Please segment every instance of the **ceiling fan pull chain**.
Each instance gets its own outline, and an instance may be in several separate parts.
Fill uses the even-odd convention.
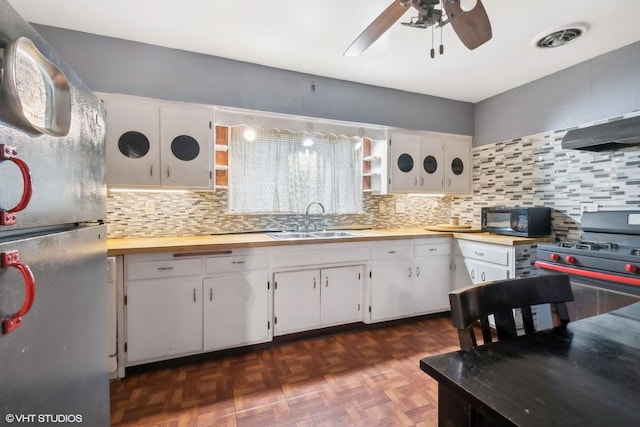
[[[439,54],[442,55],[444,54],[443,35],[443,33],[442,26],[440,26],[440,39]]]
[[[433,26],[431,27],[432,31],[432,45],[430,53],[430,55],[432,59],[435,58],[434,40],[434,30]]]

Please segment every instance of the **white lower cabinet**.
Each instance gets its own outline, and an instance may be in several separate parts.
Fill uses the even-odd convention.
[[[274,335],[280,335],[353,322],[360,320],[360,308],[361,282],[363,274],[363,266],[347,266],[316,269],[279,272],[274,274]]]
[[[128,283],[126,297],[127,363],[170,357],[202,351],[202,333],[203,329],[202,318],[202,283],[200,278],[183,278],[138,280]]]
[[[203,281],[203,295],[204,351],[209,351],[266,341],[269,337],[268,313],[268,276],[266,270],[260,270],[246,273],[220,277],[208,278]]]
[[[221,256],[213,256],[209,253],[183,255],[163,254],[133,255],[124,257],[125,271],[124,289],[125,299],[124,311],[126,352],[126,365],[128,366],[180,356],[262,342],[270,341],[270,298],[271,292],[268,281],[267,254],[253,254],[246,250],[233,251],[220,251]]]
[[[319,286],[320,278],[319,270],[304,270],[300,271],[280,272],[274,274],[274,335],[279,335],[313,329],[320,325],[320,290]]]
[[[513,247],[493,244],[481,243],[470,241],[459,240],[456,242],[455,273],[452,288],[457,289],[474,284],[490,281],[506,279],[515,277],[515,256]]]
[[[343,267],[325,268],[321,270],[321,295],[320,306],[321,312],[320,316],[321,326],[329,326],[360,321],[361,296],[361,284],[364,271],[362,266],[349,266]]]
[[[414,243],[410,240],[399,241],[389,244],[379,244],[372,247],[369,321],[380,321],[448,310],[448,294],[450,287],[450,239],[430,239],[430,241],[419,241]]]

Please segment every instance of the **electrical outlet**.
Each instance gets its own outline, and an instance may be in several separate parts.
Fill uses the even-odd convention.
[[[395,209],[396,213],[404,213],[405,211],[405,207],[404,203],[398,202],[395,205]]]
[[[153,200],[147,200],[145,203],[145,214],[150,215],[154,214],[155,212],[155,204]]]
[[[580,208],[581,212],[596,212],[600,209],[597,202],[581,202],[580,204]]]

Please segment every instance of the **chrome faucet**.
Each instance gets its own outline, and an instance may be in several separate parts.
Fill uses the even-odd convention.
[[[307,206],[304,219],[305,231],[305,232],[309,232],[309,211],[311,206],[314,205],[318,205],[322,209],[322,213],[323,215],[325,213],[325,209],[323,205],[319,202],[312,202]]]

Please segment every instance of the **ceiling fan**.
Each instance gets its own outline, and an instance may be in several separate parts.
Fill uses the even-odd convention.
[[[357,56],[369,47],[383,34],[404,15],[411,6],[418,11],[418,15],[409,22],[401,24],[417,28],[440,27],[450,23],[456,33],[462,42],[468,49],[472,50],[490,40],[492,36],[491,25],[481,0],[441,0],[414,0],[394,0],[392,4],[385,10],[362,32],[344,52],[344,56]]]

